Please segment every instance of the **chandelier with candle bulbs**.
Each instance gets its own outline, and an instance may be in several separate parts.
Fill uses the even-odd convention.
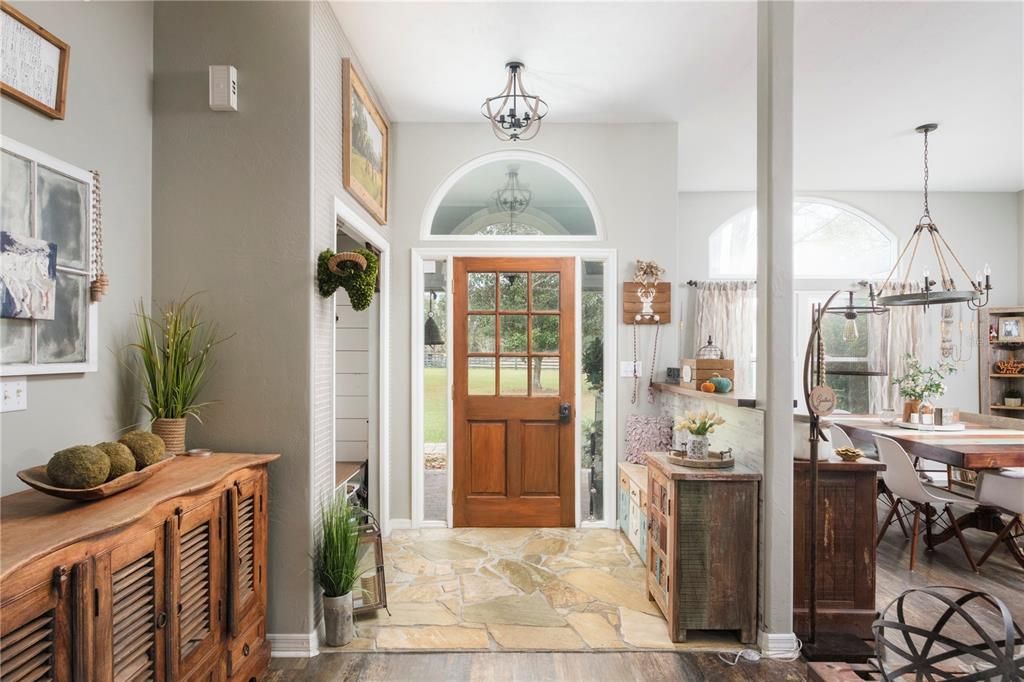
[[[538,134],[542,120],[548,112],[548,106],[544,100],[527,92],[522,81],[522,74],[525,68],[522,62],[512,61],[506,64],[508,75],[504,89],[498,95],[486,98],[481,107],[481,112],[491,123],[493,132],[500,140],[513,142],[533,139]]]

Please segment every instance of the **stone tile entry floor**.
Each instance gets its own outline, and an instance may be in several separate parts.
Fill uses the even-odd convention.
[[[691,636],[686,644],[672,644],[658,606],[646,598],[642,561],[620,532],[608,529],[425,529],[396,531],[384,543],[385,565],[390,616],[383,610],[356,618],[356,640],[341,650],[548,651],[627,650],[735,650],[741,648],[733,633],[706,633],[706,637]]]

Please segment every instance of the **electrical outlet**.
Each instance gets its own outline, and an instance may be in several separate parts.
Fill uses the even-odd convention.
[[[27,379],[24,377],[7,377],[0,380],[0,412],[9,412],[27,410]]]
[[[634,362],[630,361],[620,361],[620,376],[626,378],[634,378],[642,375],[642,362],[638,361]]]

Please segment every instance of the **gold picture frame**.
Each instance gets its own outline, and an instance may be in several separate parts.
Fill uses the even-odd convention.
[[[342,141],[343,169],[343,186],[381,225],[386,224],[388,216],[389,126],[349,59],[343,59],[343,137]]]
[[[36,58],[22,61],[18,59],[18,55],[4,55],[5,60],[11,60],[27,65],[23,68],[46,68],[39,78],[32,78],[33,74],[23,74],[29,83],[36,83],[40,88],[45,83],[47,92],[33,93],[24,91],[15,84],[0,80],[0,92],[9,97],[54,119],[64,120],[66,108],[70,46],[8,3],[2,2],[2,11],[4,16],[3,41],[5,50],[35,49]],[[44,97],[47,101],[40,100],[36,95]]]
[[[998,341],[1002,343],[1024,343],[1024,317],[998,317],[997,324]]]

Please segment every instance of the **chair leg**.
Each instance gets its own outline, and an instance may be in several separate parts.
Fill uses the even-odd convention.
[[[893,507],[899,508],[900,504],[888,489],[884,486],[884,482],[879,481],[880,488],[879,495],[885,499],[886,503]],[[909,533],[902,515],[897,512],[894,517],[901,529],[903,535],[905,539],[909,539]],[[888,516],[886,524],[882,527],[885,529],[892,523],[892,515]]]
[[[935,511],[931,504],[923,504],[924,512],[925,531],[924,535],[925,541],[926,551],[930,551],[934,550],[934,542],[932,530],[934,523]]]
[[[999,545],[1004,542],[1016,525],[1021,523],[1019,519],[1015,517],[1010,522],[1005,525],[982,556],[977,562],[977,566],[981,566],[990,556]]]
[[[894,501],[889,510],[889,511],[879,529],[876,540],[876,549],[884,537],[884,535],[890,525],[891,525],[893,517],[898,512],[898,507],[895,501]]]
[[[920,520],[921,510],[919,505],[913,502],[914,511],[912,525],[911,545],[910,554],[909,569],[912,573],[916,568],[915,567],[917,540],[919,533]]]
[[[950,505],[945,505],[945,512],[967,559],[970,566],[975,573],[979,572],[976,564],[971,555],[958,523],[953,513]]]

